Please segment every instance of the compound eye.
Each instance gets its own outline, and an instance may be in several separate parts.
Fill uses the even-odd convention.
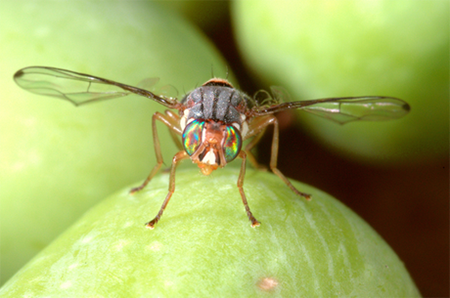
[[[205,123],[205,121],[199,120],[194,120],[188,124],[185,128],[182,135],[183,145],[185,150],[188,154],[190,156],[195,153],[196,149],[197,150],[201,143],[202,130],[203,130]]]
[[[236,158],[238,154],[241,150],[242,143],[242,139],[238,129],[231,125],[226,127],[226,133],[224,143],[223,145],[225,158],[228,164],[228,162],[230,162]]]

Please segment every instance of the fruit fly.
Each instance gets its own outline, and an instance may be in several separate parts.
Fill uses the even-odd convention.
[[[396,119],[405,116],[411,109],[407,103],[397,98],[380,96],[344,97],[288,102],[283,102],[288,96],[281,87],[271,86],[272,95],[265,91],[258,91],[253,98],[238,90],[228,80],[217,78],[210,79],[201,86],[187,93],[181,100],[95,76],[52,67],[33,66],[21,69],[15,73],[14,79],[18,85],[24,89],[37,94],[51,96],[67,100],[77,106],[83,104],[135,94],[151,99],[168,108],[165,113],[155,112],[152,117],[152,127],[154,146],[157,162],[145,181],[138,187],[131,189],[132,194],[144,188],[158,172],[163,162],[157,130],[156,120],[167,126],[181,150],[173,156],[170,172],[168,193],[156,217],[147,223],[146,227],[152,229],[160,219],[175,189],[175,174],[177,165],[183,160],[190,158],[200,169],[205,176],[216,170],[223,167],[238,157],[242,159],[237,185],[248,217],[252,227],[261,225],[250,210],[243,188],[247,158],[256,168],[260,167],[250,151],[258,142],[268,126],[273,125],[273,134],[270,164],[270,169],[296,194],[309,200],[311,195],[298,191],[277,167],[278,146],[279,134],[278,121],[274,114],[283,110],[298,109],[324,117],[341,124],[353,121],[378,121]],[[243,148],[243,143],[247,138],[251,140]],[[177,141],[176,136],[181,137],[181,144]],[[172,110],[179,110],[176,114]]]

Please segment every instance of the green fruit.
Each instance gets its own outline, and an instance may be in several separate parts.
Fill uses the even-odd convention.
[[[220,70],[226,70],[225,63],[207,41],[189,25],[179,18],[160,9],[151,2],[34,1],[0,1],[0,63],[1,67],[0,78],[2,92],[0,126],[1,143],[0,150],[0,176],[1,284],[27,261],[101,198],[129,184],[142,182],[156,163],[151,132],[151,117],[156,110],[163,111],[163,106],[141,97],[135,96],[92,104],[76,108],[63,100],[35,95],[21,89],[13,82],[12,75],[21,68],[34,65],[53,66],[90,74],[133,85],[148,77],[160,77],[163,83],[178,87],[180,95],[210,78],[211,66],[220,74]],[[164,158],[168,163],[177,150],[164,125],[158,125]]]
[[[370,1],[290,1],[249,0],[233,2],[234,21],[240,47],[250,67],[269,84],[281,85],[291,92],[293,101],[326,97],[377,95],[393,96],[404,99],[411,105],[411,113],[402,119],[388,122],[354,123],[341,126],[313,116],[299,114],[307,131],[315,135],[327,145],[349,156],[376,163],[411,162],[434,160],[448,156],[449,98],[449,1],[380,0]]]
[[[306,185],[294,182],[296,188],[314,195],[309,202],[296,195],[276,176],[270,173],[252,170],[247,171],[244,187],[251,210],[261,223],[260,227],[252,228],[244,210],[237,187],[238,169],[228,168],[216,171],[211,177],[202,176],[197,169],[181,170],[177,173],[176,190],[162,218],[152,231],[143,225],[155,216],[167,192],[169,174],[158,175],[143,191],[132,196],[126,188],[97,205],[27,265],[0,290],[0,297],[17,297],[25,295],[37,297],[265,297],[420,297],[419,293],[401,261],[390,248],[372,228],[349,209],[325,193]]]
[[[211,32],[215,27],[219,26],[225,22],[227,17],[229,17],[229,8],[228,10],[229,2],[227,1],[183,1],[164,0],[159,2],[157,3],[171,10],[176,11],[185,17],[191,22],[199,26],[205,31]]]

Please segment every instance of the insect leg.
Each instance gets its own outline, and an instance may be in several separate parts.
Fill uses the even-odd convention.
[[[261,131],[257,133],[255,137],[246,145],[244,150],[247,154],[247,157],[250,162],[253,166],[254,167],[261,170],[267,170],[267,167],[258,163],[258,162],[251,151],[254,146],[259,142],[265,131],[265,126]]]
[[[175,190],[175,176],[176,168],[178,164],[180,161],[189,157],[189,155],[183,150],[184,151],[180,151],[173,157],[172,164],[170,173],[169,184],[169,191],[158,213],[154,219],[147,223],[146,222],[146,227],[152,229],[153,229],[155,225],[160,219],[171,197]]]
[[[157,132],[156,120],[158,120],[165,124],[169,129],[170,131],[174,131],[174,133],[180,133],[180,129],[177,125],[173,123],[173,119],[169,118],[169,116],[163,114],[158,112],[152,115],[152,128],[155,152],[157,160],[157,163],[152,170],[149,175],[146,179],[141,185],[130,190],[130,194],[133,194],[142,189],[147,185],[156,174],[159,170],[163,163],[163,158],[161,152],[160,144]]]
[[[304,197],[306,200],[310,200],[311,195],[301,192],[295,188],[292,184],[281,172],[277,167],[277,162],[279,142],[279,132],[278,121],[276,117],[272,115],[268,115],[260,118],[261,120],[257,122],[252,122],[249,128],[249,134],[248,132],[249,137],[256,135],[259,133],[264,132],[268,125],[272,124],[274,127],[273,132],[273,136],[271,152],[270,168],[274,174],[276,174],[279,178],[283,180],[288,187],[295,193],[300,196]]]
[[[178,127],[178,130],[176,131],[172,129],[169,129],[169,131],[174,142],[179,150],[184,150],[183,145],[181,144],[179,136],[183,135],[180,127],[180,116],[176,114],[169,110],[166,110],[165,112],[168,117],[169,121],[171,121],[172,125]]]
[[[238,179],[237,186],[241,195],[242,200],[248,217],[252,224],[250,225],[253,227],[259,226],[260,224],[253,215],[249,208],[248,204],[243,188],[244,179],[246,168],[246,154],[243,150],[239,153],[239,157],[242,158],[242,162],[240,171]]]

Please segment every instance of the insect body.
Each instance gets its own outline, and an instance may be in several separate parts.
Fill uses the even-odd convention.
[[[250,151],[258,142],[268,126],[273,125],[273,135],[270,168],[292,191],[308,200],[311,195],[298,191],[277,168],[278,144],[279,135],[278,122],[273,113],[288,109],[299,109],[316,114],[342,124],[352,121],[360,121],[364,120],[375,121],[396,119],[406,115],[410,109],[407,103],[397,98],[378,96],[331,98],[304,101],[282,102],[287,96],[280,87],[271,87],[273,97],[264,91],[259,91],[255,96],[251,97],[236,89],[226,80],[216,78],[212,79],[185,95],[180,101],[174,98],[156,94],[147,90],[89,75],[56,68],[38,66],[23,68],[15,73],[14,78],[18,85],[33,93],[61,98],[69,101],[76,105],[135,94],[149,98],[171,109],[179,110],[177,114],[168,109],[165,113],[156,112],[152,117],[152,124],[154,147],[157,159],[157,163],[145,181],[138,187],[134,188],[129,192],[134,193],[144,188],[158,172],[163,162],[156,125],[156,120],[164,123],[169,129],[174,137],[179,136],[182,140],[179,152],[174,155],[171,166],[169,182],[169,191],[156,217],[145,225],[152,229],[160,219],[175,189],[175,170],[180,161],[189,158],[198,165],[204,175],[208,175],[213,171],[224,166],[238,157],[242,159],[237,185],[248,217],[253,227],[260,225],[250,210],[243,188],[247,158],[256,167],[260,167]],[[246,139],[252,139],[243,149],[242,144]]]
[[[196,89],[187,95],[181,102],[185,107],[180,123],[184,148],[193,161],[201,168],[203,174],[208,175],[214,170],[225,165],[235,159],[241,150],[242,144],[242,139],[248,130],[245,113],[248,105],[247,100],[244,96],[230,85],[227,81],[218,79],[212,79],[204,84],[202,87]]]

